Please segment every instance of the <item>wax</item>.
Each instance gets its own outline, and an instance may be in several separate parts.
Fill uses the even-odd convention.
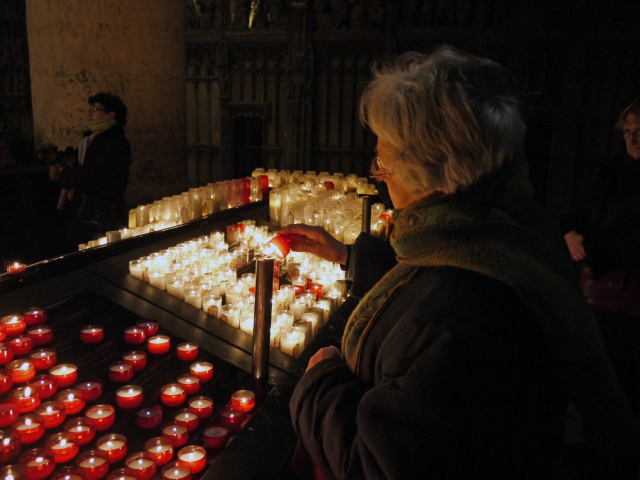
[[[109,463],[114,463],[123,459],[127,452],[127,440],[125,436],[118,434],[108,434],[98,439],[96,443],[97,449],[107,453]]]
[[[43,417],[45,428],[48,429],[54,428],[62,424],[66,418],[66,411],[63,403],[58,401],[51,401],[43,403],[36,408],[34,412],[35,413]]]
[[[127,353],[123,354],[122,359],[123,363],[131,365],[133,367],[134,371],[138,371],[144,369],[147,363],[147,356],[145,352],[139,351],[132,351]]]
[[[194,474],[198,473],[203,470],[206,465],[206,452],[204,448],[200,446],[195,445],[191,445],[181,449],[178,453],[178,459],[187,463],[191,466],[192,473]]]
[[[201,396],[199,397],[195,397],[189,400],[189,404],[188,409],[190,412],[194,413],[201,419],[207,418],[211,416],[213,412],[214,406],[213,399],[205,396]]]
[[[198,375],[202,382],[210,380],[213,376],[214,371],[214,367],[211,363],[205,362],[197,362],[192,364],[190,368],[190,374]]]
[[[76,382],[78,374],[76,365],[66,364],[61,364],[55,366],[49,370],[49,374],[56,380],[58,387],[63,388],[71,385]]]
[[[137,407],[142,403],[143,399],[143,389],[136,385],[128,385],[118,389],[116,392],[116,402],[119,407],[124,408],[133,408]]]
[[[74,434],[67,432],[63,432],[50,436],[46,443],[46,450],[54,456],[54,461],[57,463],[64,463],[74,458],[78,454],[79,448],[76,437]]]
[[[174,453],[174,449],[172,441],[164,437],[155,437],[145,442],[144,447],[145,451],[153,457],[156,465],[160,466],[169,462],[173,457]]]
[[[78,417],[66,421],[63,425],[62,430],[76,434],[79,445],[84,445],[90,442],[95,436],[95,429],[94,427],[95,423],[93,419],[85,417]]]
[[[96,405],[88,409],[85,414],[85,417],[92,419],[95,423],[94,428],[97,431],[102,431],[108,429],[114,424],[116,416],[115,413],[115,408],[111,405],[102,404],[104,405]]]
[[[189,436],[189,432],[186,426],[173,423],[170,423],[162,427],[162,436],[168,439],[173,443],[174,447],[179,447],[185,444],[188,440]]]
[[[227,444],[229,437],[229,431],[227,428],[217,425],[214,425],[207,427],[203,433],[203,439],[205,444],[209,447],[214,449],[218,449],[223,447]]]

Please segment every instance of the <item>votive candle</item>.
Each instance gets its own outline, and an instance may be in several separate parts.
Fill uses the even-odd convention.
[[[176,406],[180,405],[185,401],[186,397],[186,392],[182,385],[178,384],[169,384],[162,387],[161,394],[161,400],[165,405],[170,406]]]
[[[144,447],[145,451],[153,457],[156,465],[160,466],[169,462],[173,457],[174,453],[174,449],[172,441],[164,437],[155,437],[145,442]]]
[[[34,361],[29,359],[23,359],[19,360],[14,360],[8,363],[5,368],[12,376],[13,383],[26,383],[34,377],[36,372],[35,365]]]
[[[204,448],[200,446],[196,445],[190,445],[181,449],[178,453],[178,459],[187,463],[191,466],[192,472],[194,474],[198,473],[203,470],[206,465],[206,452]]]
[[[18,406],[20,413],[26,413],[34,410],[41,402],[41,398],[33,388],[29,387],[21,387],[13,390],[8,393],[8,400]]]
[[[133,366],[129,364],[121,363],[116,363],[109,366],[108,373],[109,378],[113,381],[119,383],[128,382],[133,378],[134,372]]]
[[[188,410],[194,413],[201,419],[207,418],[212,415],[214,406],[214,402],[211,398],[204,396],[198,396],[200,397],[195,397],[189,400]]]
[[[66,389],[61,391],[56,394],[55,399],[63,403],[65,407],[66,415],[72,415],[77,413],[83,409],[85,405],[85,400],[82,391],[75,389]]]
[[[15,352],[12,345],[9,343],[0,343],[0,365],[4,365],[12,361],[15,355]]]
[[[191,480],[192,476],[191,467],[188,463],[181,461],[175,461],[168,464],[162,469],[162,480]]]
[[[255,406],[255,396],[254,392],[247,390],[240,390],[233,393],[231,397],[231,404],[233,408],[240,411],[245,412],[251,411]]]
[[[166,336],[161,335],[157,335],[148,339],[148,348],[149,352],[156,354],[160,354],[168,352],[170,347],[170,338]]]
[[[123,354],[122,359],[123,363],[131,365],[135,371],[143,370],[147,363],[147,356],[145,352],[139,351],[131,351]]]
[[[76,435],[68,432],[63,432],[61,433],[55,434],[49,437],[45,445],[46,451],[53,455],[55,463],[64,463],[71,460],[78,454],[79,448]]]
[[[14,458],[19,454],[20,450],[20,441],[19,436],[12,434],[11,430],[0,430],[0,461],[6,462]],[[1,476],[0,474],[0,478],[4,478]]]
[[[116,392],[116,402],[119,407],[124,408],[133,408],[137,407],[142,403],[143,399],[143,390],[141,386],[135,385],[128,385],[118,389]]]
[[[43,417],[44,421],[44,425],[46,429],[54,428],[62,424],[66,418],[66,411],[63,403],[58,401],[51,401],[40,404],[33,412]]]
[[[128,472],[125,468],[121,468],[114,471],[110,472],[106,478],[106,480],[137,480],[136,476]]]
[[[4,369],[0,369],[0,394],[4,393],[10,390],[13,385],[13,381],[11,373]]]
[[[84,473],[84,480],[97,480],[103,477],[108,472],[109,466],[108,457],[105,452],[95,449],[97,450],[91,450],[84,452],[76,458],[76,463]]]
[[[224,447],[227,443],[229,439],[229,430],[225,427],[218,425],[211,425],[204,430],[203,435],[204,444],[213,449],[218,449]]]
[[[64,467],[56,472],[50,480],[84,480],[84,472],[80,470],[80,468],[76,466],[68,466]]]
[[[40,415],[32,414],[28,414],[20,417],[11,425],[12,436],[17,437],[20,441],[21,444],[30,444],[38,441],[43,436],[45,431],[44,420]]]
[[[34,340],[30,337],[26,335],[20,335],[11,339],[7,344],[12,348],[15,355],[25,355],[32,351],[34,344]]]
[[[101,380],[95,379],[75,384],[74,388],[81,391],[84,396],[85,402],[90,402],[96,400],[101,396],[103,392],[103,388]]]
[[[125,328],[124,333],[124,339],[126,343],[133,344],[140,344],[144,342],[146,338],[146,329],[136,326]]]
[[[182,409],[175,412],[173,416],[175,423],[186,426],[190,432],[194,431],[198,427],[199,423],[199,419],[198,415],[192,412],[187,409]]]
[[[109,463],[114,463],[123,459],[127,452],[127,440],[125,436],[113,433],[114,434],[109,434],[99,438],[96,443],[97,449],[103,451],[107,454]]]
[[[149,429],[157,427],[162,421],[163,417],[162,413],[162,409],[159,405],[155,405],[150,407],[144,408],[138,411],[136,415],[136,424],[141,428],[145,429]]]
[[[177,381],[180,386],[185,390],[186,394],[190,395],[196,393],[200,390],[201,385],[201,381],[199,376],[188,373],[187,374],[183,374],[177,377]]]
[[[26,331],[26,335],[33,340],[34,345],[38,346],[47,344],[52,341],[54,337],[52,328],[48,326],[35,326],[27,329]]]
[[[198,375],[203,382],[210,380],[213,376],[214,372],[214,368],[213,364],[206,362],[196,362],[190,366],[190,374]]]
[[[46,399],[52,397],[57,392],[58,388],[56,381],[47,375],[39,375],[34,377],[27,382],[27,386],[32,388],[38,395],[42,399]]]
[[[177,357],[181,360],[187,361],[197,359],[199,349],[197,344],[193,343],[182,343],[177,346]]]
[[[92,344],[101,342],[104,338],[104,327],[100,325],[89,325],[80,329],[80,338],[83,343],[88,344]]]
[[[24,320],[26,325],[30,326],[41,325],[47,321],[48,316],[45,310],[35,307],[33,307],[22,314]]]
[[[63,431],[74,433],[77,437],[79,445],[84,445],[90,442],[95,436],[95,431],[94,427],[95,423],[92,418],[82,417],[71,419],[65,422],[62,427]]]
[[[0,318],[0,324],[4,324],[6,331],[6,335],[18,335],[25,331],[27,325],[25,320],[22,315],[11,315]]]
[[[235,434],[240,430],[245,417],[245,413],[235,409],[230,405],[227,405],[220,410],[219,415],[219,419],[220,425],[228,429],[231,434]]]
[[[134,474],[138,480],[150,480],[156,472],[156,465],[152,456],[146,452],[137,452],[127,457],[125,464],[125,471]]]
[[[92,419],[95,423],[94,428],[97,431],[102,431],[108,429],[114,424],[116,416],[114,406],[106,404],[92,406],[85,412],[85,417]]]
[[[20,413],[17,405],[13,403],[5,402],[0,404],[0,428],[4,428],[9,426],[18,418]]]
[[[189,436],[189,432],[186,426],[174,423],[170,423],[163,426],[162,431],[162,436],[168,439],[173,443],[174,447],[179,447],[185,444],[188,440]]]
[[[49,348],[44,349],[40,349],[30,352],[29,358],[34,361],[35,366],[36,370],[47,370],[55,365],[57,361],[57,353],[55,349]]]
[[[46,451],[46,449],[39,448],[26,451],[20,458],[20,465],[24,470],[28,480],[43,480],[53,473],[55,465],[54,455]]]
[[[136,325],[144,329],[147,337],[150,337],[155,335],[158,333],[159,327],[157,322],[148,320],[141,320],[136,323]]]
[[[58,387],[64,388],[71,385],[76,382],[78,374],[77,367],[71,364],[61,364],[55,366],[49,370],[49,374],[56,380]]]

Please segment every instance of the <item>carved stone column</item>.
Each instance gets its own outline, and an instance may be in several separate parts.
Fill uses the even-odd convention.
[[[125,129],[132,146],[133,156],[126,202],[132,205],[149,202],[184,190],[186,186],[185,70],[185,3],[172,0],[102,0],[94,2],[27,2],[27,21],[34,119],[35,143],[51,142],[63,148],[69,145],[77,147],[87,123],[87,97],[99,91],[108,91],[121,96],[130,111]]]

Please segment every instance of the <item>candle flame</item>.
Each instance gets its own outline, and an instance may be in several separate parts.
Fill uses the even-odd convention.
[[[110,449],[113,448],[113,443],[111,441],[107,441],[107,445]]]
[[[103,415],[103,414],[102,410],[98,410],[97,415],[99,416],[97,417],[102,417]]]
[[[162,447],[163,446],[160,445],[156,446],[156,448],[157,452],[161,452],[162,451]]]
[[[128,391],[128,392],[129,395],[133,395],[134,393],[134,391],[131,387]]]
[[[30,364],[28,363],[24,363],[20,368],[23,370],[28,370],[30,366]]]
[[[36,463],[41,463],[43,462],[43,458],[41,457],[37,457],[35,460]]]
[[[26,419],[25,421],[25,425],[27,426],[31,426],[32,421],[30,420],[32,419]]]
[[[193,462],[194,461],[194,457],[193,453],[189,453],[189,461]]]
[[[9,445],[11,443],[11,439],[10,438],[6,438],[4,439],[3,440],[3,445]]]
[[[51,406],[47,406],[46,411],[47,414],[51,414],[52,412],[53,411]]]
[[[92,458],[89,459],[89,463],[92,464],[93,464],[95,460],[96,459],[92,457]]]
[[[31,394],[31,389],[30,387],[26,387],[24,391],[24,395],[25,397],[29,397]]]
[[[64,374],[62,375],[66,374],[66,370],[67,370],[66,366],[62,366],[61,369],[61,374]]]
[[[66,439],[61,439],[60,444],[61,447],[65,447],[66,445]]]
[[[75,400],[74,399],[74,395],[73,394],[69,394],[68,396],[68,400],[71,401]]]

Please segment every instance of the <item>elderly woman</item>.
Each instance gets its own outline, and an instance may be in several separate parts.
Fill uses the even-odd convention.
[[[390,242],[398,262],[395,266],[363,233],[351,252],[319,228],[300,225],[288,226],[279,233],[289,236],[294,250],[308,251],[363,271],[375,279],[376,263],[391,269],[366,293],[346,324],[341,351],[333,347],[321,349],[312,359],[289,404],[294,428],[317,468],[328,478],[406,479],[413,478],[558,478],[565,414],[569,398],[581,413],[587,433],[594,431],[603,451],[608,449],[625,458],[635,454],[633,419],[607,362],[596,326],[582,297],[571,281],[571,265],[540,209],[534,206],[521,153],[524,127],[515,98],[509,93],[506,69],[491,61],[443,48],[429,56],[407,55],[395,66],[377,72],[361,101],[361,117],[379,138],[371,173],[386,182],[396,210]]]

